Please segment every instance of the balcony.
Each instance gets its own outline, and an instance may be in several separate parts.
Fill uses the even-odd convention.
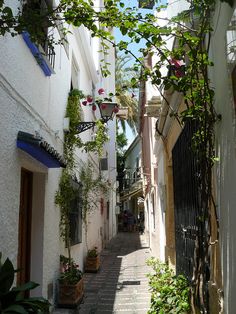
[[[119,187],[120,193],[123,194],[123,195],[140,188],[142,187],[142,180],[141,169],[139,166],[135,171],[127,170],[126,169],[123,176],[124,177],[119,179],[120,184]]]

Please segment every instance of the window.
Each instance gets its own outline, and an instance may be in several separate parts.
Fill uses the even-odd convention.
[[[23,17],[27,22],[27,31],[23,32],[23,37],[28,47],[37,61],[38,64],[41,68],[46,76],[50,76],[53,72],[54,67],[55,63],[55,54],[53,46],[53,35],[48,36],[48,29],[50,25],[50,21],[47,17],[47,10],[49,13],[52,8],[52,0],[27,0],[27,2],[23,8],[22,13]]]
[[[108,158],[101,158],[99,162],[99,165],[100,171],[107,171],[108,169]]]
[[[110,204],[108,200],[107,203],[107,218],[106,216],[107,220],[109,220],[110,212]]]
[[[70,235],[71,245],[74,245],[82,242],[82,184],[77,182],[73,180],[72,184],[73,188],[77,190],[76,196],[71,203],[71,207],[69,219],[70,223]]]
[[[234,66],[231,76],[232,82],[233,95],[234,105],[235,110],[236,108],[236,66]]]
[[[75,59],[74,54],[72,54],[72,58],[71,71],[71,78],[73,89],[79,89],[80,83],[80,70],[77,62],[76,61],[76,57]]]

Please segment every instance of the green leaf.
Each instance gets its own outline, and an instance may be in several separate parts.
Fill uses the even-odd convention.
[[[7,258],[6,260],[0,269],[0,295],[4,294],[9,291],[13,283],[14,279],[15,272],[14,269],[12,262]]]
[[[2,313],[4,314],[5,313],[13,313],[11,314],[15,313],[26,314],[29,312],[25,310],[23,306],[19,305],[12,305],[10,306],[4,310],[3,311]]]
[[[3,8],[2,13],[7,15],[7,18],[9,18],[13,17],[13,15],[12,11],[10,7],[4,7],[4,10]]]
[[[30,281],[31,282],[28,282],[20,286],[16,287],[13,288],[12,291],[22,292],[23,291],[31,290],[39,286],[40,285],[34,282]]]

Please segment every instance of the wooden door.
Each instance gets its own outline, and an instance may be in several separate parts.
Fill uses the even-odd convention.
[[[27,170],[23,169],[21,171],[21,179],[20,200],[19,217],[18,250],[18,269],[20,269],[17,276],[17,284],[22,284],[30,280],[30,269],[31,247],[31,228],[32,206],[32,193],[33,173]]]

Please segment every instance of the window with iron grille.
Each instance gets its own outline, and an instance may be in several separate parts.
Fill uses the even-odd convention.
[[[55,54],[53,44],[53,35],[49,35],[48,30],[51,22],[47,16],[53,8],[52,4],[52,0],[27,0],[24,5],[22,13],[26,21],[27,19],[27,30],[22,34],[25,41],[38,63],[44,72],[46,76],[50,76],[53,71],[55,64]]]

